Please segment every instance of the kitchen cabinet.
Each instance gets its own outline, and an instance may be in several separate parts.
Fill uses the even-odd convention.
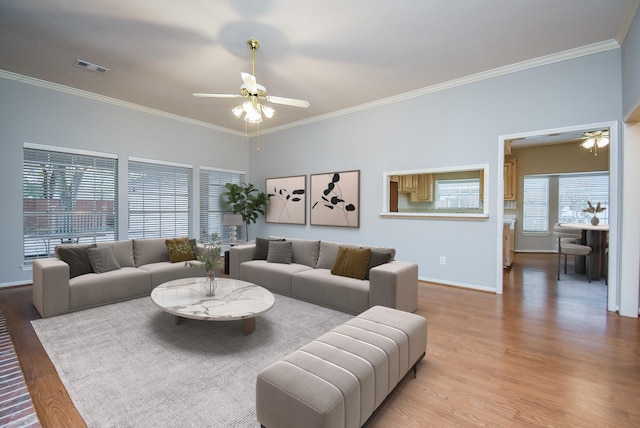
[[[503,267],[506,268],[510,267],[513,262],[515,255],[515,226],[513,222],[504,222],[503,229]]]
[[[433,185],[434,183],[433,174],[416,174],[415,179],[417,182],[417,187],[416,191],[410,192],[410,198],[411,202],[433,202]]]
[[[517,172],[516,167],[517,163],[517,159],[513,158],[505,158],[504,165],[504,201],[515,201],[517,196]]]

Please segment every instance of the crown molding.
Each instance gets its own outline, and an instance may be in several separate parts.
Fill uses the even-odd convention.
[[[264,135],[335,118],[379,107],[404,101],[418,97],[477,82],[559,62],[610,50],[620,48],[621,44],[615,39],[601,42],[501,67],[426,87],[348,108],[270,128],[263,129],[248,134],[197,120],[105,96],[59,84],[46,81],[6,71],[0,69],[0,78],[18,81],[28,84],[123,107],[195,125],[238,136],[254,138],[260,134]],[[627,15],[633,17],[638,6],[637,1],[633,0]]]
[[[422,96],[489,79],[506,75],[551,64],[619,48],[620,44],[614,39],[585,46],[505,66],[422,88],[412,91],[374,101],[345,109],[271,128],[259,131],[261,135],[277,132],[288,129],[330,119],[379,107],[400,102]],[[248,137],[255,137],[259,133],[253,132]]]
[[[89,99],[154,115],[175,120],[221,132],[244,137],[245,133],[205,122],[147,107],[110,97],[75,88],[19,74],[0,69],[0,77],[8,80],[12,80],[47,89]]]

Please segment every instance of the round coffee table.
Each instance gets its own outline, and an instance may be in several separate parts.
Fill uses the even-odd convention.
[[[274,303],[274,295],[264,288],[249,282],[227,278],[217,278],[217,288],[214,296],[206,296],[204,286],[207,278],[201,277],[173,280],[159,285],[152,290],[151,299],[162,310],[176,316],[176,324],[180,323],[182,318],[215,321],[221,321],[242,320],[245,335],[249,335],[256,329],[256,317],[270,309]]]

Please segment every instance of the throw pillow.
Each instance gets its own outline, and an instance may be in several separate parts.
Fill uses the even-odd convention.
[[[331,270],[331,274],[363,280],[365,279],[371,256],[371,249],[367,248],[350,248],[339,246],[336,260]]]
[[[375,249],[375,248],[371,250],[371,255],[368,267],[366,274],[365,279],[369,279],[369,272],[372,268],[392,261],[395,254],[395,250],[391,249]]]
[[[269,242],[276,241],[281,242],[286,240],[283,238],[256,238],[255,251],[253,260],[266,260],[267,258],[269,246]]]
[[[98,274],[120,269],[122,269],[116,258],[112,247],[97,247],[88,249],[88,257],[94,272]]]
[[[55,247],[55,253],[57,257],[69,265],[70,273],[70,278],[93,272],[92,266],[88,256],[88,249],[96,247],[96,244],[73,244],[69,245],[59,245]]]
[[[274,263],[291,264],[292,248],[292,243],[284,241],[270,241],[269,244],[267,258],[267,262]]]
[[[186,237],[184,238],[166,239],[165,243],[169,252],[170,263],[183,262],[193,260],[195,260],[195,256],[190,245],[189,238]]]

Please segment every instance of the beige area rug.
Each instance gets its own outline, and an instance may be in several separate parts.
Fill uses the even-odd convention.
[[[258,427],[255,412],[255,378],[261,369],[349,319],[351,315],[275,294],[276,300],[273,308],[258,318],[256,330],[250,336],[244,336],[241,321],[217,322],[186,320],[176,326],[173,316],[162,311],[147,297],[32,322],[34,329],[57,370],[75,405],[89,427]]]

